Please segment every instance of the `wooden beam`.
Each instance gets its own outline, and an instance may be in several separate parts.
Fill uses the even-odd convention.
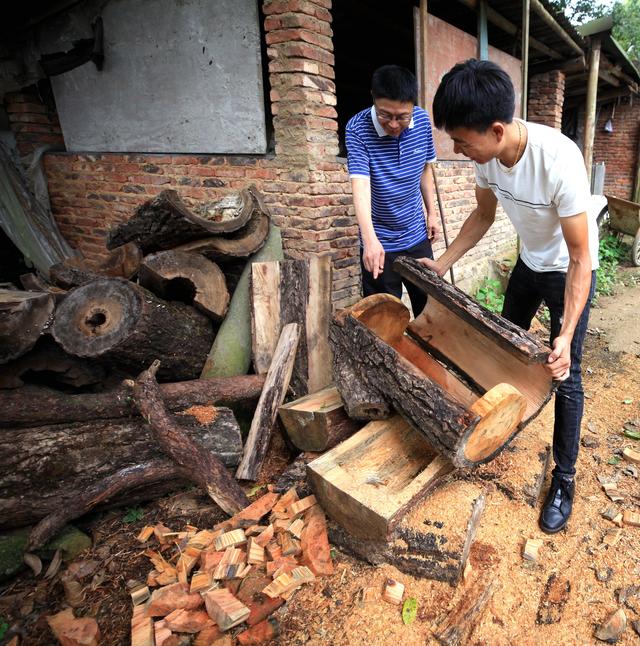
[[[420,22],[419,22],[421,70],[421,94],[420,98],[422,107],[427,110],[428,97],[427,93],[428,81],[428,75],[426,55],[428,40],[428,0],[420,0],[419,15]]]
[[[520,28],[513,24],[489,6],[487,8],[487,20],[510,35],[516,36],[520,33]],[[564,56],[549,47],[543,43],[530,36],[529,41],[530,48],[531,47],[555,60],[563,60]],[[479,0],[457,0],[462,4],[473,10],[477,10]]]
[[[621,81],[612,74],[600,68],[598,72],[598,78],[615,87],[621,87]]]
[[[594,138],[595,138],[596,105],[598,90],[598,77],[601,46],[601,42],[599,38],[592,41],[589,64],[589,74],[585,112],[585,129],[583,155],[587,172],[587,176],[590,182],[591,176]]]
[[[552,30],[574,51],[579,55],[583,53],[582,49],[569,35],[565,30],[546,9],[539,0],[529,0],[533,9]]]

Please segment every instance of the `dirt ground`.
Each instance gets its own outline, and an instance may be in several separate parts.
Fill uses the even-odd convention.
[[[617,542],[610,540],[618,528],[601,514],[612,505],[597,477],[615,480],[625,500],[614,504],[619,510],[640,511],[640,467],[632,467],[619,456],[626,445],[640,451],[640,442],[623,436],[623,427],[640,429],[640,329],[637,312],[640,301],[640,269],[625,269],[625,283],[614,297],[601,297],[592,312],[583,365],[586,401],[574,512],[567,529],[552,537],[540,532],[537,522],[539,508],[507,497],[495,483],[484,483],[487,502],[469,559],[471,566],[467,578],[456,587],[403,574],[391,566],[373,567],[335,551],[335,573],[303,587],[275,614],[282,631],[276,643],[284,645],[411,645],[437,643],[433,636],[438,624],[476,581],[491,582],[497,587],[488,607],[463,644],[505,646],[597,644],[594,634],[597,625],[618,608],[624,608],[628,625],[618,645],[640,644],[640,637],[631,624],[640,620],[640,527],[622,527]],[[105,645],[128,645],[131,610],[126,584],[129,579],[144,580],[150,567],[134,537],[142,526],[159,521],[176,529],[188,523],[204,529],[221,519],[220,511],[193,489],[143,506],[143,517],[126,524],[123,510],[93,515],[76,524],[91,535],[95,545],[79,559],[94,563],[75,611],[77,616],[90,615],[98,620]],[[25,572],[0,590],[0,615],[23,635],[22,645],[34,646],[54,644],[44,617],[65,607],[64,594],[59,575],[48,581]],[[417,599],[418,615],[411,625],[403,624],[400,608],[380,599],[384,583],[390,576],[405,584],[405,596]],[[556,608],[553,623],[538,623],[542,596],[552,574],[567,592]],[[523,432],[550,440],[553,414],[550,404]],[[537,563],[521,558],[526,538],[543,539]],[[287,464],[282,445],[270,458],[270,472],[274,475]],[[377,591],[373,599],[363,604],[360,591],[371,586]]]

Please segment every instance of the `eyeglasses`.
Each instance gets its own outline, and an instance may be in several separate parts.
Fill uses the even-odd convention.
[[[411,114],[404,114],[396,115],[388,113],[383,111],[378,111],[376,108],[376,115],[380,121],[388,122],[395,121],[400,124],[407,124],[411,122],[412,116]]]

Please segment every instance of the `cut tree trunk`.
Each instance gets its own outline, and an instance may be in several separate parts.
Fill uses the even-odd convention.
[[[367,540],[387,541],[396,525],[452,468],[451,463],[437,454],[421,435],[397,415],[387,420],[373,421],[346,440],[307,465],[307,476],[316,497],[324,510],[353,536]]]
[[[413,427],[422,432],[435,449],[458,467],[469,467],[492,460],[522,427],[528,399],[515,388],[499,379],[485,391],[475,391],[439,362],[404,333],[409,321],[409,311],[398,298],[385,294],[378,294],[364,299],[351,308],[338,313],[331,328],[331,340],[333,345],[335,381],[350,417],[354,409],[362,408],[362,392],[371,393],[369,399],[382,398],[395,408]],[[530,420],[551,394],[551,380],[546,378],[530,386],[529,393],[533,393]],[[466,347],[462,337],[448,337],[448,345]],[[359,385],[353,403],[354,382]],[[435,299],[430,298],[425,311]]]
[[[217,265],[200,255],[172,250],[147,255],[139,269],[139,284],[166,301],[180,301],[193,306],[215,321],[221,321],[226,314],[229,302],[229,295],[224,274]]]
[[[224,377],[247,374],[251,360],[251,342],[250,285],[251,263],[258,262],[283,259],[282,241],[279,228],[271,225],[268,237],[263,247],[247,262],[231,298],[228,312],[218,331],[205,363],[201,374],[203,378]]]
[[[302,330],[290,386],[294,399],[318,391],[331,383],[331,352],[328,342],[328,331],[331,315],[331,259],[327,256],[316,256],[309,259],[262,263],[254,263],[252,267],[252,319],[254,368],[257,373],[264,373],[270,364],[278,337],[284,325],[297,322]]]
[[[204,205],[199,213],[195,213],[187,207],[174,190],[164,190],[157,196],[141,205],[129,220],[117,226],[108,233],[107,248],[112,249],[129,242],[137,242],[144,254],[154,251],[173,248],[183,243],[215,234],[236,231],[246,224],[254,211],[255,201],[251,193],[245,189],[238,194],[228,196],[211,205]]]
[[[13,389],[24,386],[23,376],[36,376],[40,383],[46,380],[51,385],[71,386],[77,388],[98,384],[106,377],[106,371],[104,367],[96,362],[69,355],[48,335],[43,335],[28,353],[0,367],[0,389]],[[24,400],[24,408],[44,417],[44,422],[49,423],[51,419],[61,421],[48,410],[33,405],[34,400],[27,393],[18,392],[16,396],[22,396]],[[3,413],[1,425],[13,425],[11,418],[11,405],[6,407],[0,403]],[[4,399],[4,393],[0,393],[0,402]],[[66,398],[73,395],[59,393]]]
[[[276,419],[278,408],[282,403],[286,394],[292,374],[300,332],[299,326],[293,322],[284,327],[280,336],[261,396],[258,402],[244,448],[242,460],[236,472],[236,478],[250,480],[256,480],[267,451],[272,430]]]
[[[349,437],[361,427],[362,423],[349,418],[346,413],[339,393],[335,387],[331,386],[320,391],[306,396],[285,404],[279,408],[279,414],[288,435],[295,447],[303,451],[321,452],[332,448]]]
[[[198,239],[198,240],[180,245],[176,249],[180,251],[199,253],[214,261],[223,261],[238,258],[245,258],[257,252],[264,245],[269,232],[270,218],[267,213],[255,207],[250,219],[242,229],[230,234]]]
[[[126,279],[130,279],[136,275],[143,258],[142,252],[139,246],[133,242],[129,242],[111,251],[107,258],[99,264],[96,270],[101,275],[112,277],[121,277]]]
[[[80,259],[67,259],[51,266],[49,273],[49,277],[52,284],[60,288],[67,290],[89,283],[100,278],[100,274],[82,265]]]
[[[42,388],[27,386],[13,392],[0,392],[0,409],[3,413],[0,422],[0,427],[17,426],[35,426],[51,424],[51,420],[61,423],[124,418],[137,415],[137,409],[133,401],[130,388],[124,386],[113,391],[102,393],[69,394]],[[197,405],[223,405],[241,402],[252,402],[258,399],[265,381],[265,375],[242,376],[205,379],[161,384],[160,388],[164,401],[169,409],[174,411]],[[34,401],[38,401],[38,405],[34,407]]]
[[[95,419],[87,422],[22,428],[0,428],[0,528],[7,528],[28,525],[62,509],[73,508],[75,503],[88,489],[122,469],[150,461],[164,460],[165,456],[144,420],[139,417],[117,420]],[[172,417],[184,434],[200,443],[209,452],[214,452],[229,466],[235,466],[239,462],[242,446],[239,428],[231,411],[223,408],[211,408],[204,411],[197,408]],[[123,504],[153,498],[184,486],[187,480],[177,478],[153,487],[128,491],[117,501]]]
[[[72,291],[58,308],[53,326],[53,336],[67,352],[78,356],[95,358],[129,371],[138,371],[157,358],[164,362],[160,375],[165,379],[190,379],[199,375],[214,335],[211,322],[194,308],[178,303],[165,303],[144,289],[123,279],[102,278]]]
[[[468,482],[452,481],[436,489],[403,518],[397,524],[388,542],[377,540],[365,540],[355,537],[336,524],[329,524],[329,538],[333,545],[376,566],[387,563],[412,576],[445,582],[455,586],[462,578],[485,506],[485,497],[482,489]]]
[[[155,438],[164,452],[188,472],[192,480],[204,488],[205,492],[228,514],[232,515],[238,512],[249,504],[248,499],[239,485],[227,471],[219,458],[196,441],[188,437],[167,412],[155,375],[159,366],[159,361],[154,361],[148,370],[144,371],[135,382],[134,391],[135,402],[141,414],[148,422]]]
[[[0,364],[6,363],[21,356],[31,349],[49,323],[54,310],[54,299],[52,295],[47,293],[0,289]]]

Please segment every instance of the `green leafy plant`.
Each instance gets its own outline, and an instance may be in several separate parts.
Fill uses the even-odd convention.
[[[9,628],[9,624],[5,621],[3,617],[0,617],[0,639],[2,639],[5,635]]]
[[[128,508],[125,514],[121,520],[125,523],[131,523],[135,522],[139,520],[144,516],[144,511],[140,508]]]
[[[596,296],[601,295],[611,295],[618,280],[617,272],[620,264],[627,256],[629,252],[629,247],[618,239],[615,235],[607,235],[600,241],[599,248],[599,253],[600,265],[596,273],[597,277]]]
[[[407,625],[411,624],[416,619],[418,606],[417,599],[410,597],[405,600],[402,609],[402,619],[404,624]]]
[[[477,290],[474,296],[478,302],[492,312],[501,313],[504,301],[504,295],[501,282],[497,279],[485,278],[480,286]]]

